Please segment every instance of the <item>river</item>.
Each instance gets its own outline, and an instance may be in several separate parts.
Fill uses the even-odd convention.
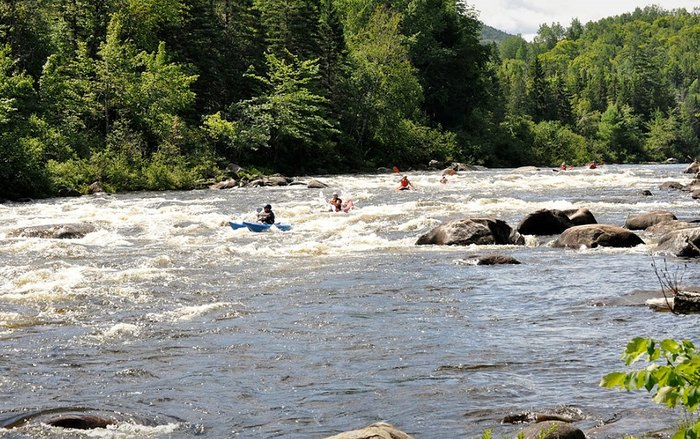
[[[499,423],[505,415],[530,411],[572,411],[584,418],[577,425],[586,431],[614,418],[626,432],[637,434],[675,424],[676,415],[653,404],[648,394],[601,389],[598,385],[604,373],[625,368],[619,356],[633,336],[698,339],[698,317],[654,312],[643,306],[614,301],[640,290],[659,289],[650,254],[654,243],[630,249],[558,249],[548,245],[555,237],[527,237],[525,246],[455,247],[413,245],[418,237],[443,221],[472,216],[495,216],[514,227],[527,214],[542,208],[589,208],[600,223],[622,225],[629,214],[668,209],[680,219],[698,219],[698,203],[687,192],[659,190],[664,181],[690,182],[683,165],[605,165],[597,169],[560,172],[501,169],[457,173],[442,185],[438,172],[409,172],[416,190],[396,192],[397,174],[313,176],[330,187],[321,191],[300,186],[99,195],[0,204],[0,357],[0,419],[35,412],[81,408],[119,415],[122,422],[106,430],[70,431],[38,424],[0,431],[0,438],[43,437],[185,438],[197,435],[214,438],[320,438],[385,420],[417,438],[480,437],[485,429],[493,429],[494,437],[513,436],[521,426]],[[20,227],[63,223],[90,223],[97,229],[80,239],[11,238],[7,234]],[[270,202],[278,220],[293,224],[293,230],[258,233],[228,228],[227,221],[253,219],[256,208]],[[684,284],[700,286],[699,262],[666,258],[670,270],[682,270]],[[514,256],[521,265],[477,266],[470,263],[472,255],[494,253]],[[322,200],[336,191],[356,204],[350,214],[326,212]]]

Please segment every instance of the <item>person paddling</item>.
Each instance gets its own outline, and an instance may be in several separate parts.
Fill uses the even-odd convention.
[[[272,208],[270,204],[266,204],[268,205],[265,205],[263,211],[258,213],[258,222],[268,224],[274,224],[275,222],[275,215],[272,211]]]
[[[337,212],[341,211],[343,207],[343,202],[341,198],[340,199],[338,193],[333,193],[332,197],[329,201],[329,203],[332,207]]]
[[[404,190],[415,189],[411,182],[408,180],[407,176],[403,175],[401,179],[397,188],[397,190]]]

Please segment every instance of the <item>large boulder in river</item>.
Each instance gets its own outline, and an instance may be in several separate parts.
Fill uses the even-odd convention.
[[[575,226],[564,231],[553,244],[556,247],[579,248],[583,246],[590,248],[603,247],[632,247],[645,243],[642,239],[634,233],[629,230],[618,226],[599,224],[591,224],[587,225]]]
[[[592,213],[588,208],[578,208],[576,209],[569,209],[563,211],[569,219],[574,225],[597,224],[597,220]]]
[[[307,184],[307,188],[312,189],[321,189],[326,188],[329,186],[328,185],[316,179],[311,179]]]
[[[211,189],[214,190],[218,190],[229,189],[238,187],[238,183],[236,179],[231,178],[214,184],[208,187]]]
[[[667,254],[679,257],[700,257],[700,227],[695,227],[669,232],[661,237],[655,252],[663,254]]]
[[[397,429],[392,425],[385,422],[378,422],[359,430],[355,430],[342,433],[325,438],[328,439],[412,439],[412,437],[404,432]]]
[[[559,234],[568,228],[575,225],[563,211],[554,209],[542,209],[526,216],[517,227],[518,232],[524,235],[552,235]]]
[[[645,213],[630,217],[629,216],[625,222],[624,227],[630,230],[644,230],[661,222],[668,221],[677,220],[677,217],[673,213],[666,211],[653,211],[651,212]]]
[[[265,186],[287,186],[290,182],[291,180],[286,177],[279,175],[272,175],[274,176],[265,177],[263,180]]]
[[[95,231],[96,229],[92,224],[71,223],[73,224],[44,225],[19,228],[11,231],[6,235],[10,237],[39,238],[66,239],[78,239],[83,237],[87,234]]]
[[[673,232],[679,230],[700,227],[700,223],[696,223],[677,220],[670,220],[668,221],[663,221],[645,229],[645,232],[658,236],[662,236],[668,233]]]
[[[520,245],[524,245],[524,238],[519,233],[515,231],[504,221],[492,218],[467,218],[465,219],[448,221],[436,227],[429,232],[423,235],[417,240],[416,245],[469,245],[473,244],[480,245],[506,245],[511,244]]]

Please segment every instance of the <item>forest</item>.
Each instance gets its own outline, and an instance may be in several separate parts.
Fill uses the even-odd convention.
[[[700,153],[700,11],[668,10],[653,6],[590,23],[542,24],[532,43],[513,35],[496,42],[482,40],[478,10],[459,0],[120,0],[3,0],[0,6],[0,200],[81,194],[96,180],[108,191],[191,189],[226,177],[231,164],[242,166],[244,175],[279,173],[291,175],[357,172],[398,165],[403,168],[425,166],[430,160],[464,162],[492,167],[553,166],[565,161],[575,166],[590,161],[632,163],[694,158]]]

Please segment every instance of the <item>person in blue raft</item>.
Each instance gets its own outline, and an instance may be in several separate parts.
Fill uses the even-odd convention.
[[[275,222],[275,215],[272,210],[271,204],[267,204],[262,211],[258,213],[258,222],[268,224],[274,224]]]

